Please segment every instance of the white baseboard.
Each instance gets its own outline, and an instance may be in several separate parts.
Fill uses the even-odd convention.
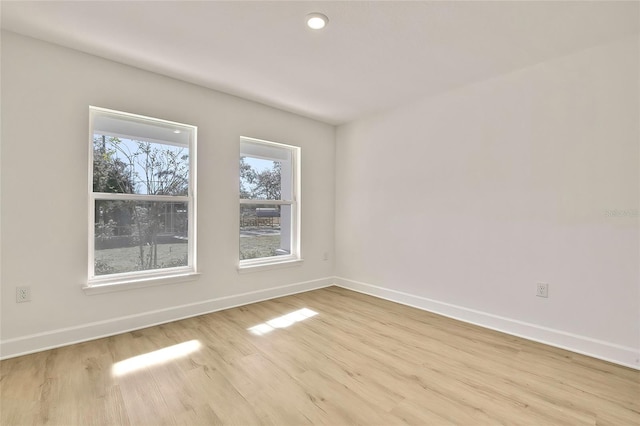
[[[381,298],[427,311],[490,329],[596,358],[640,370],[640,350],[545,327],[442,302],[411,294],[372,285],[335,276],[334,282],[336,286]]]
[[[317,289],[333,285],[333,277],[303,282],[213,299],[185,305],[176,306],[148,312],[85,324],[79,326],[54,330],[46,332],[0,341],[0,359],[5,359],[27,354],[114,335],[139,329],[222,310],[275,298]]]
[[[298,283],[229,296],[122,317],[0,341],[0,360],[87,341],[226,309],[335,285],[340,287],[410,306],[469,323],[596,358],[640,370],[640,351],[636,349],[495,315],[410,294],[339,277],[334,277]]]

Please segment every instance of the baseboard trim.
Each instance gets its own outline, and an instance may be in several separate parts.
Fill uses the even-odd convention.
[[[635,369],[640,370],[640,350],[567,332],[520,321],[419,296],[348,279],[335,276],[334,282],[336,286],[420,309],[479,326],[545,344]]]
[[[326,287],[333,285],[333,277],[297,283],[207,300],[195,303],[183,305],[95,322],[73,327],[59,329],[0,341],[0,359],[6,359],[37,352],[106,337],[196,316],[244,305]]]

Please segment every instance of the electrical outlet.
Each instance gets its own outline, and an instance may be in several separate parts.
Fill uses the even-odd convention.
[[[548,298],[548,284],[546,283],[539,283],[541,282],[537,283],[536,292],[536,296],[541,297]]]
[[[329,260],[329,254],[328,252],[324,252],[323,255],[323,260],[325,261]]]
[[[16,302],[19,303],[27,302],[31,301],[31,296],[30,287],[24,286],[22,287],[16,287]]]

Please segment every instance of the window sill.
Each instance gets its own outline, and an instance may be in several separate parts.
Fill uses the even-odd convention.
[[[90,282],[82,288],[85,294],[91,295],[115,292],[142,288],[154,286],[166,285],[195,280],[199,277],[200,273],[194,272],[183,272],[170,275],[166,275],[149,277],[130,277],[113,280],[103,280]]]
[[[276,261],[271,261],[267,263],[241,264],[238,267],[238,272],[242,274],[247,273],[278,269],[297,266],[301,266],[305,260],[302,259],[292,259],[288,260]]]

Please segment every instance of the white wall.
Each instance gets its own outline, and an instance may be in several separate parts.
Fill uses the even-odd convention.
[[[634,37],[585,50],[339,127],[337,132],[336,247],[336,274],[341,285],[632,366],[640,367],[639,186],[639,40]],[[537,281],[550,283],[548,300],[534,296]],[[618,209],[625,217],[608,217],[608,211]]]
[[[328,252],[333,260],[335,127],[312,120],[137,69],[10,33],[2,33],[2,154],[1,159],[2,207],[1,336],[3,357],[111,333],[261,299],[330,284],[334,261],[323,261],[323,253]],[[81,289],[87,278],[88,198],[87,194],[88,106],[93,105],[181,122],[198,126],[198,255],[200,278],[193,282],[88,296]],[[302,246],[304,265],[263,272],[238,274],[238,167],[240,135],[302,146]],[[15,303],[15,286],[31,286],[32,302],[19,304]]]

